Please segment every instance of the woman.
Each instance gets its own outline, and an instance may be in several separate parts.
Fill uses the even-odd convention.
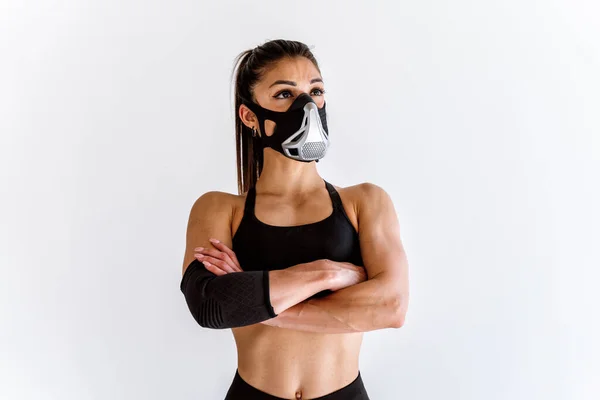
[[[238,366],[225,400],[280,399],[369,400],[358,369],[358,361],[363,332],[387,328],[398,328],[403,325],[409,298],[407,261],[400,238],[399,225],[392,201],[385,191],[374,184],[364,183],[344,188],[335,187],[320,177],[315,163],[326,154],[329,144],[322,77],[316,60],[306,45],[296,41],[274,40],[238,55],[235,85],[236,129],[239,195],[213,191],[203,194],[193,205],[189,218],[181,288],[192,315],[201,326],[216,329],[232,328],[238,352]]]

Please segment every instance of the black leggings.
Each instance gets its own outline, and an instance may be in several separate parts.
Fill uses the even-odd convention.
[[[289,400],[283,398],[277,397],[264,392],[252,386],[242,379],[237,369],[232,383],[227,393],[225,400]],[[370,400],[368,396],[359,371],[357,377],[349,384],[328,394],[311,400]]]

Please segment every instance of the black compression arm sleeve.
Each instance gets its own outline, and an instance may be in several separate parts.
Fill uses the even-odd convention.
[[[182,278],[180,289],[184,295],[189,309],[197,323],[205,328],[221,329],[245,326],[257,323],[277,316],[270,302],[268,271],[254,271],[234,272],[219,276],[207,270],[199,260],[194,260],[187,268]]]

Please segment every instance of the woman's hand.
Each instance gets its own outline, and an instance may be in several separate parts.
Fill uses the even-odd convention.
[[[210,239],[210,241],[216,249],[209,249],[201,247],[194,248],[195,254],[194,253],[195,258],[202,262],[206,269],[218,276],[233,272],[244,272],[241,268],[234,252],[221,242],[216,239]]]
[[[365,281],[368,279],[366,269],[362,266],[358,266],[348,262],[340,262],[328,260],[319,260],[315,261],[321,266],[326,265],[335,268],[336,272],[335,277],[331,282],[330,290],[335,291],[360,283]]]

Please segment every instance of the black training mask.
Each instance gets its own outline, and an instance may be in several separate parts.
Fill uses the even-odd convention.
[[[329,138],[327,126],[325,104],[320,109],[310,95],[302,92],[285,112],[278,112],[266,109],[253,102],[242,101],[245,105],[257,115],[260,124],[261,136],[258,140],[263,147],[269,147],[292,159],[304,162],[317,161],[324,157],[329,146]],[[270,120],[276,123],[272,136],[267,136],[265,132],[265,120]]]

